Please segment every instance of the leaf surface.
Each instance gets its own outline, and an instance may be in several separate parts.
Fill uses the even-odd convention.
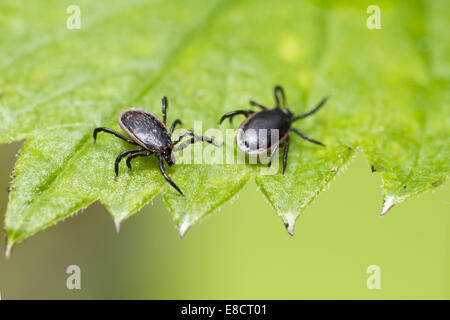
[[[8,239],[8,253],[13,245],[99,200],[106,206],[117,226],[161,192],[182,237],[188,228],[234,197],[249,179],[254,179],[292,235],[297,217],[346,166],[356,152],[362,151],[376,172],[381,174],[384,202],[382,214],[405,199],[442,185],[449,173],[449,90],[450,52],[448,35],[449,9],[444,1],[380,2],[382,29],[369,30],[366,25],[368,2],[326,1],[189,1],[109,1],[107,11],[99,2],[81,1],[82,30],[67,30],[65,26],[67,1],[32,2],[27,8],[12,1],[2,1],[0,14],[0,48],[0,143],[26,140],[16,163],[5,223]],[[271,88],[280,83],[286,90],[289,108],[297,115],[313,108],[326,94],[331,96],[324,108],[311,117],[293,124],[309,136],[325,143],[326,148],[313,145],[292,133],[286,173],[260,165],[195,163],[176,165],[167,169],[172,178],[187,195],[183,198],[167,184],[159,172],[156,158],[136,159],[131,174],[122,163],[120,179],[114,180],[113,162],[117,154],[129,147],[126,143],[101,133],[96,145],[92,143],[92,130],[103,125],[119,131],[115,118],[118,112],[131,104],[161,115],[161,97],[169,96],[168,123],[181,118],[185,129],[193,128],[208,136],[208,128],[217,128],[220,114],[236,109],[248,109],[251,98],[271,108],[274,104]],[[185,157],[194,150],[206,157],[213,149],[198,143],[178,156]],[[237,157],[232,141],[226,140],[222,157]],[[223,124],[219,130],[236,129],[243,118],[236,118],[233,125]]]

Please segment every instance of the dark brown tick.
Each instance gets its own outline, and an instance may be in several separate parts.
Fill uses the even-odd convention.
[[[286,106],[286,100],[283,88],[280,86],[275,86],[273,92],[276,104],[275,109],[270,109],[254,101],[250,101],[250,105],[258,107],[263,110],[257,113],[253,110],[237,110],[226,113],[220,118],[220,124],[228,117],[232,123],[232,118],[236,115],[242,114],[247,118],[241,125],[236,136],[236,142],[239,149],[247,155],[256,156],[271,152],[268,168],[270,166],[276,152],[280,146],[285,146],[283,157],[283,173],[285,172],[289,147],[289,133],[292,131],[307,141],[323,146],[324,144],[307,136],[296,128],[292,127],[292,123],[300,119],[306,118],[319,110],[327,101],[328,97],[323,98],[315,108],[305,113],[295,116]],[[279,135],[277,141],[272,141],[272,130],[278,130]],[[259,134],[260,130],[264,130],[266,134]],[[282,100],[283,108],[281,108],[280,100]]]
[[[162,104],[163,122],[154,114],[146,110],[138,108],[129,108],[124,110],[118,115],[117,120],[120,126],[128,135],[130,139],[111,129],[103,127],[96,128],[93,133],[94,143],[96,142],[98,132],[104,132],[112,134],[121,139],[140,148],[127,150],[119,154],[115,162],[115,173],[117,178],[119,171],[119,166],[120,162],[124,157],[128,156],[126,163],[131,171],[131,161],[137,157],[146,157],[155,154],[159,160],[159,168],[166,181],[182,195],[184,194],[180,189],[170,178],[166,172],[164,166],[164,159],[170,167],[175,163],[173,152],[181,150],[196,142],[205,141],[217,147],[220,147],[212,138],[204,136],[199,136],[190,130],[181,133],[176,139],[172,141],[172,135],[177,125],[182,123],[178,118],[173,122],[169,131],[167,130],[166,123],[168,101],[166,97],[163,97]],[[191,139],[187,140],[176,146],[183,138],[191,135]]]

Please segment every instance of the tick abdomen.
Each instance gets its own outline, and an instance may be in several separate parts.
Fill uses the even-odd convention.
[[[132,109],[127,109],[118,115],[118,121],[123,130],[127,132],[127,134],[134,138],[135,141],[148,150],[161,150],[171,144],[171,140],[166,127],[154,114],[143,109],[131,108]]]
[[[251,155],[257,155],[269,151],[272,147],[281,142],[286,138],[290,128],[290,119],[285,113],[278,109],[272,110],[265,110],[254,114],[248,117],[241,126],[237,134],[236,139],[238,147],[245,153]]]

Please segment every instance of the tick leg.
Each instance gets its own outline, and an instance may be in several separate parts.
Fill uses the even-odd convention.
[[[297,129],[292,127],[291,127],[290,131],[291,130],[297,134],[304,139],[315,144],[322,145],[320,146],[325,146],[322,142],[315,140],[307,136]]]
[[[159,161],[159,168],[163,176],[170,185],[177,190],[180,194],[184,196],[183,192],[180,189],[170,178],[166,172],[164,166],[164,160],[162,156],[160,155],[158,155]]]
[[[214,146],[219,147],[221,146],[211,138],[206,136],[199,136],[192,131],[191,130],[187,131],[186,131],[181,134],[174,140],[173,145],[179,143],[181,139],[187,136],[191,136],[193,137],[189,140],[185,141],[174,149],[174,151],[178,151],[185,148],[186,147],[190,144],[200,141],[204,141],[214,145]]]
[[[191,130],[187,130],[189,131],[186,131],[181,134],[173,141],[173,145],[174,145],[180,142],[182,138],[183,138],[190,135],[191,136],[196,137],[197,135]]]
[[[279,148],[279,144],[278,144],[271,150],[271,154],[270,159],[268,164],[268,168],[272,167],[271,166],[272,161]]]
[[[164,124],[166,124],[167,112],[168,105],[168,101],[167,97],[164,96],[162,99],[162,108],[163,120]]]
[[[285,147],[283,155],[283,175],[284,173],[286,168],[287,162],[288,153],[289,149],[290,142],[290,138],[291,137],[287,136],[286,143],[285,142]]]
[[[268,108],[263,105],[255,101],[251,100],[249,101],[250,105],[258,107],[264,110],[265,110]]]
[[[142,151],[144,149],[130,149],[132,150],[127,150],[119,154],[115,161],[115,171],[116,177],[118,176],[119,172],[119,165],[122,159],[129,154],[130,154]]]
[[[153,152],[145,151],[141,151],[139,152],[133,153],[128,157],[126,162],[127,166],[131,172],[132,169],[131,162],[134,158],[138,157],[149,156],[153,154]]]
[[[97,138],[97,134],[100,132],[104,132],[112,134],[121,139],[129,143],[134,145],[138,145],[137,143],[127,138],[121,134],[111,129],[104,127],[98,127],[100,128],[96,128],[93,133],[94,143],[95,143]]]
[[[231,124],[234,116],[241,114],[245,115],[247,117],[255,112],[252,110],[236,110],[224,114],[221,118],[219,122],[220,125],[226,118],[229,118]]]
[[[183,142],[173,149],[173,151],[179,151],[186,148],[187,147],[191,144],[198,142],[203,142],[201,141],[207,142],[217,147],[220,147],[220,145],[211,138],[206,136],[197,136],[195,137],[190,139]]]
[[[175,128],[178,124],[182,125],[182,122],[178,119],[177,119],[172,123],[169,134],[170,136],[171,137],[175,129]]]
[[[277,85],[274,88],[274,98],[276,102],[276,107],[277,109],[280,108],[280,96],[278,95],[281,95],[281,98],[283,103],[283,107],[286,107],[286,100],[284,90],[281,86]]]
[[[305,118],[313,114],[319,110],[326,102],[328,100],[328,96],[327,96],[323,98],[316,107],[311,110],[310,111],[303,114],[301,114],[293,118],[292,122],[293,122],[299,119]]]

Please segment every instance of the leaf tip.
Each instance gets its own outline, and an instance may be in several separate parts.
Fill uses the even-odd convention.
[[[116,232],[119,233],[120,231],[121,225],[121,221],[117,220],[115,220],[114,223]]]
[[[7,242],[4,255],[5,255],[5,259],[8,260],[10,259],[12,252],[12,251],[14,244],[13,242],[7,241]]]
[[[286,230],[290,236],[294,236],[294,232],[296,220],[298,216],[297,214],[290,212],[289,213],[281,214]]]
[[[397,202],[394,196],[389,196],[389,195],[384,198],[381,210],[380,217],[384,216]]]
[[[286,230],[290,236],[294,236],[294,230],[295,224],[293,225],[287,224],[289,223],[284,223]]]
[[[178,225],[179,237],[182,238],[183,238],[188,230],[189,230],[192,225],[191,223],[184,221]]]

